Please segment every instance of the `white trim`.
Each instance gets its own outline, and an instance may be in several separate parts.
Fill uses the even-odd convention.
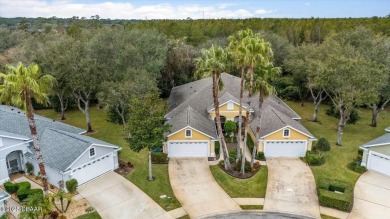
[[[229,101],[228,103],[227,101],[227,110],[233,110],[234,109],[234,105],[233,101]]]
[[[89,162],[83,164],[73,168],[67,171],[66,173],[69,173],[70,171],[70,175],[73,176],[73,174],[71,174],[80,168],[83,169],[84,167],[85,166],[91,164],[95,162],[96,164],[96,160],[97,162],[101,162],[97,160],[101,159],[100,160],[105,157],[109,158],[111,155],[112,159],[114,157],[112,152],[110,153],[103,155],[105,156],[98,157],[94,159]],[[113,169],[111,170],[114,170],[115,166],[114,167],[115,161],[113,164]]]
[[[89,153],[89,158],[93,158],[96,157],[96,147],[90,147],[88,151]],[[91,155],[91,150],[93,150],[93,155]]]
[[[267,142],[305,142],[305,152],[308,151],[308,141],[306,140],[266,140],[264,141],[263,142],[263,153],[265,153],[266,149]]]
[[[0,133],[0,137],[8,138],[20,140],[25,140],[26,141],[31,139],[29,138],[22,138],[5,135],[1,135]]]
[[[383,146],[390,145],[390,142],[386,143],[382,143],[369,145],[363,145],[360,147],[367,148],[379,146]]]
[[[196,131],[204,135],[213,139],[215,139],[215,138],[198,130],[194,128],[191,127],[191,126],[187,126],[179,130],[168,135],[167,138],[168,138],[173,135],[179,133],[179,132],[184,130],[185,129],[191,129]]]
[[[192,138],[192,129],[185,129],[184,134],[185,132],[184,136],[185,134],[185,138]],[[187,135],[187,131],[190,131],[190,135],[188,137]]]
[[[171,143],[177,143],[175,142],[179,143],[192,142],[200,142],[204,143],[203,142],[207,143],[207,157],[211,157],[210,149],[211,145],[211,141],[209,140],[171,140],[167,142],[167,147],[168,145],[167,150],[168,148],[167,154],[169,158],[170,144]],[[214,152],[215,154],[215,151]]]
[[[116,149],[117,149],[121,147],[118,147],[106,145],[99,144],[93,143],[92,145],[96,146],[105,147]]]
[[[30,140],[30,141],[23,142],[13,145],[6,145],[8,146],[3,145],[0,149],[0,151],[2,151],[10,148],[19,146],[25,144],[27,144],[33,141],[34,140]],[[30,150],[28,148],[28,144],[26,147],[29,152]]]
[[[268,136],[273,134],[283,129],[288,128],[292,129],[304,135],[309,137],[310,138],[314,138],[314,136],[311,136],[296,129],[288,125],[286,126],[281,128],[262,137],[261,138],[263,139]]]

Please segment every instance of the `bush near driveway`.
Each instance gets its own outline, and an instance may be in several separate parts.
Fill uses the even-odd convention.
[[[168,164],[168,155],[162,152],[152,152],[151,157],[153,165],[154,164]]]
[[[319,197],[319,201],[322,206],[333,208],[343,211],[350,212],[352,208],[353,202],[348,198],[352,195],[353,197],[353,192],[354,188],[351,184],[347,182],[329,179],[326,179],[322,181],[321,180],[318,191]]]
[[[306,155],[305,160],[310,166],[319,166],[325,163],[325,158],[324,154],[319,152],[307,151]]]
[[[322,137],[318,140],[318,141],[316,145],[316,148],[322,151],[328,151],[332,148],[331,147],[327,139]]]

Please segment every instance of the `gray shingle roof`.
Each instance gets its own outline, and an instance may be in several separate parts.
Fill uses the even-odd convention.
[[[372,146],[379,145],[381,145],[390,144],[390,133],[387,133],[369,142],[362,145],[362,147],[368,148]]]
[[[7,106],[3,105],[0,105],[0,130],[16,134],[30,138],[31,135],[27,119],[23,111],[17,108]],[[43,132],[46,128],[51,128],[65,131],[78,134],[84,132],[85,130],[72,126],[66,124],[61,122],[43,117],[35,114],[35,120],[39,137]]]
[[[4,191],[0,188],[0,202],[8,199],[9,197],[10,199],[10,195]]]
[[[218,99],[220,105],[221,105],[229,101],[232,101],[238,104],[240,103],[239,99],[232,95],[228,92],[225,92],[220,98],[219,96],[219,101]],[[214,109],[214,103],[212,104],[207,107],[207,111],[211,111],[209,110]],[[248,104],[244,103],[243,104],[244,107],[248,107]]]
[[[209,120],[208,110],[213,107],[212,86],[212,79],[210,77],[204,79],[183,85],[172,89],[168,102],[169,106],[169,111],[164,117],[168,119],[173,119],[176,115],[180,114],[188,108],[189,106],[206,119]],[[313,136],[311,133],[298,122],[292,119],[300,119],[300,116],[296,113],[286,104],[282,100],[276,96],[270,96],[264,100],[263,107],[265,109],[269,106],[271,107],[280,114],[283,114],[283,124],[289,124],[290,126],[307,134]],[[222,80],[224,84],[224,89],[219,92],[219,102],[222,103],[234,99],[234,101],[239,102],[240,90],[240,83],[241,79],[238,77],[224,73],[222,73]],[[258,94],[253,97],[251,108],[255,111],[252,114],[252,118],[256,118],[257,114],[260,113],[259,106],[259,97]],[[180,120],[175,121],[175,126],[183,128],[187,125],[181,118]],[[247,91],[244,94],[244,103],[246,103]],[[275,127],[279,127],[278,122],[274,122]],[[264,126],[264,129],[267,133],[269,128]],[[274,114],[272,118],[277,118]],[[277,131],[274,128],[273,131]]]
[[[92,138],[87,136],[75,134],[64,131],[53,129],[47,128],[43,133],[40,141],[43,158],[45,164],[57,170],[66,171],[69,166],[83,153],[93,144],[98,144],[112,146],[117,147],[109,143]],[[29,153],[27,156],[29,156],[35,159],[35,155]]]
[[[29,138],[25,136],[13,133],[8,132],[1,130],[0,131],[0,136],[7,136],[13,138],[21,139],[25,140],[29,140]]]
[[[268,107],[265,107],[261,115],[260,120],[260,138],[261,138],[271,133],[284,127],[289,126],[303,133],[304,133],[312,138],[314,138],[314,136],[299,122],[282,113],[271,106],[266,106]],[[251,129],[255,134],[259,122],[258,117],[255,117],[250,124]]]
[[[171,129],[171,133],[177,132],[178,131],[188,126],[189,126],[210,136],[214,138],[217,138],[216,131],[216,129],[213,121],[203,116],[190,106],[189,105],[186,109],[177,114],[169,120],[166,122],[171,125],[172,125]]]

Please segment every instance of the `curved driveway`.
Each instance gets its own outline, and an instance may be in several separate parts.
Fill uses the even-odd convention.
[[[236,211],[241,209],[237,203],[220,187],[211,174],[207,158],[169,158],[169,178],[174,194],[190,217],[194,218],[217,213],[229,211]]]
[[[267,211],[286,212],[294,214],[303,215],[315,218],[320,218],[319,203],[316,188],[316,184],[310,168],[298,158],[267,158],[268,176],[268,181],[266,195],[264,205],[264,210]]]

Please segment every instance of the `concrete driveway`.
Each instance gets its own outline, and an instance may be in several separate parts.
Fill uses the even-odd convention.
[[[390,219],[390,177],[383,175],[373,171],[368,171],[361,176],[358,180],[355,186],[354,191],[354,203],[353,208],[350,215],[349,215],[348,219],[375,219],[379,218],[384,219]]]
[[[81,186],[78,190],[79,193],[90,202],[92,206],[96,209],[103,219],[118,219],[141,218],[151,218],[172,219],[172,217],[161,207],[137,187],[123,177],[114,172],[110,172],[96,179]]]
[[[188,214],[192,218],[228,211],[242,210],[239,206],[218,184],[213,177],[210,171],[207,158],[178,158],[174,159],[170,158],[169,163],[169,175],[170,181],[174,194]]]
[[[268,176],[268,182],[264,206],[264,211],[273,211],[291,213],[316,218],[320,218],[319,203],[316,188],[315,180],[309,167],[298,158],[267,158]]]

